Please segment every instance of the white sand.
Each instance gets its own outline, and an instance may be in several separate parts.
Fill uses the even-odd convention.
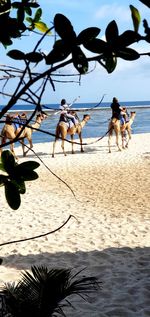
[[[47,166],[70,186],[75,193],[76,199],[68,188],[42,165],[38,169],[39,179],[33,182],[28,182],[26,195],[22,195],[21,207],[16,211],[11,210],[6,203],[4,195],[4,189],[0,187],[1,201],[0,209],[1,221],[0,239],[1,243],[13,240],[26,238],[45,233],[55,229],[65,222],[69,215],[74,215],[64,228],[57,232],[42,238],[30,241],[3,246],[0,250],[0,255],[3,259],[3,264],[0,268],[0,282],[18,280],[21,270],[28,269],[33,265],[46,265],[50,267],[74,267],[78,269],[85,268],[84,275],[96,276],[102,283],[102,288],[90,298],[89,303],[80,299],[76,306],[77,310],[68,309],[67,316],[107,317],[141,317],[150,316],[150,134],[133,135],[128,149],[118,152],[116,147],[112,146],[112,153],[108,154],[107,137],[99,142],[85,146],[85,153],[80,153],[78,144],[75,146],[76,152],[73,156],[70,152],[71,144],[65,143],[69,154],[64,158],[58,141],[55,158],[51,158],[52,143],[34,145],[34,149]],[[31,159],[38,160],[31,152],[25,160],[21,156],[21,146],[15,150],[20,157],[19,162]],[[95,140],[83,140],[89,143]]]

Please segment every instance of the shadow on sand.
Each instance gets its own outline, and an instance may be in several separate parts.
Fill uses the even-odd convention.
[[[79,251],[74,253],[64,252],[32,254],[29,254],[25,256],[16,253],[3,258],[3,265],[9,267],[19,270],[29,269],[33,265],[45,265],[51,268],[73,268],[78,271],[84,269],[82,272],[82,276],[96,276],[101,286],[97,292],[89,298],[89,302],[87,303],[81,300],[77,302],[78,299],[73,300],[73,304],[78,309],[72,310],[71,306],[66,316],[74,316],[76,317],[85,315],[89,317],[105,317],[109,316],[114,317],[139,317],[150,316],[150,265],[150,247],[138,248],[131,248],[127,247],[115,248],[111,247],[101,251],[95,250],[87,252]]]

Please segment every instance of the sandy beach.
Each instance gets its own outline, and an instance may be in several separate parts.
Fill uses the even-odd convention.
[[[77,317],[85,316],[90,317],[143,317],[150,316],[150,134],[133,135],[128,149],[118,152],[113,138],[112,153],[108,153],[107,136],[98,142],[94,143],[95,139],[88,139],[84,140],[88,145],[84,146],[85,152],[81,154],[79,145],[75,145],[76,154],[72,155],[70,143],[66,143],[67,157],[62,154],[59,140],[56,146],[56,153],[55,158],[51,158],[52,148],[52,143],[34,144],[34,150],[44,163],[44,166],[31,151],[26,158],[22,158],[22,151],[20,145],[16,150],[20,162],[28,160],[36,160],[41,163],[37,171],[40,177],[36,181],[28,182],[26,194],[22,195],[21,207],[16,211],[11,210],[6,202],[3,187],[0,188],[1,201],[0,208],[1,221],[0,240],[1,244],[9,241],[27,238],[46,233],[55,229],[63,224],[70,215],[74,216],[60,231],[35,240],[7,245],[0,247],[0,256],[3,260],[0,270],[0,283],[11,281],[16,281],[20,278],[21,270],[29,269],[33,265],[46,265],[50,268],[57,267],[74,268],[78,270],[85,268],[84,275],[91,276],[96,276],[101,283],[101,289],[91,295],[88,302],[78,298],[72,299],[76,309],[66,308],[66,316]],[[69,185],[72,191],[66,186],[64,182]]]

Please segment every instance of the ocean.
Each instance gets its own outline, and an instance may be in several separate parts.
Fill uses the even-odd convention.
[[[109,119],[111,118],[111,112],[110,103],[106,102],[102,102],[101,104],[95,103],[76,103],[72,105],[71,109],[76,110],[81,121],[84,114],[90,114],[91,118],[85,126],[82,133],[83,138],[99,138],[103,136],[107,132]],[[131,101],[132,102],[120,102],[120,105],[127,107],[128,112],[132,111],[136,111],[136,116],[132,126],[132,134],[150,133],[150,101],[135,101],[137,102]],[[42,122],[41,129],[46,132],[46,131],[50,134],[43,133],[39,131],[34,132],[32,136],[33,143],[40,143],[52,141],[54,140],[54,136],[51,136],[50,133],[55,134],[55,130],[57,123],[59,119],[59,104],[43,104],[43,110],[48,114],[48,118]],[[34,108],[34,105],[16,105],[11,108],[11,112],[26,112],[28,117],[29,117],[31,113]],[[74,139],[76,139],[79,137],[75,134]],[[1,111],[2,106],[0,106]]]

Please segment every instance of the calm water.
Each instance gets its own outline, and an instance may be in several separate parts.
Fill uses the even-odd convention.
[[[72,109],[76,109],[78,113],[80,120],[82,120],[84,114],[87,113],[91,115],[91,119],[88,122],[83,129],[83,138],[87,138],[91,137],[96,138],[103,136],[107,132],[108,128],[108,122],[111,116],[110,103],[103,103],[99,105],[95,103],[91,104],[85,103],[77,103],[72,106]],[[136,111],[136,116],[132,126],[132,134],[146,133],[150,133],[150,101],[140,102],[142,101],[136,102],[120,102],[121,105],[126,105],[128,112],[132,111]],[[59,114],[51,110],[55,109],[59,109],[59,104],[51,104],[49,105],[45,105],[45,108],[43,108],[48,114],[48,118],[42,123],[41,128],[42,130],[47,131],[54,134],[56,125],[59,119]],[[34,143],[40,143],[52,141],[54,140],[54,137],[41,132],[34,132],[32,136]],[[18,112],[26,111],[29,116],[34,106],[28,105],[18,105],[11,108],[15,112],[20,111]],[[74,136],[77,138],[77,135]]]

